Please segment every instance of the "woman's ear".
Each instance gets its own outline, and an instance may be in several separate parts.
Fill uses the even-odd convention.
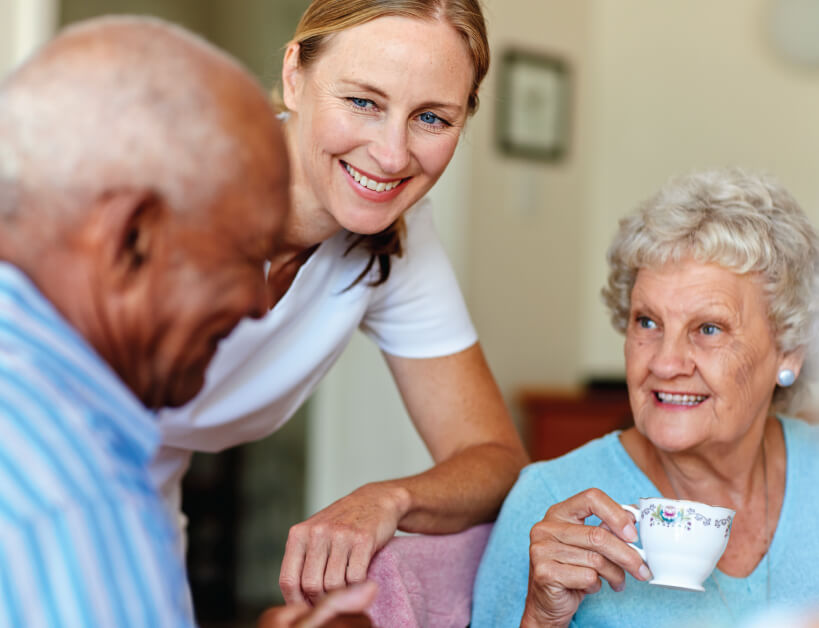
[[[780,360],[779,369],[790,369],[795,375],[798,378],[805,359],[805,346],[800,346],[793,350],[784,354],[783,358]]]
[[[298,42],[290,42],[287,47],[284,57],[282,71],[282,96],[285,106],[292,112],[297,112],[302,82],[301,66],[299,62],[300,46]]]

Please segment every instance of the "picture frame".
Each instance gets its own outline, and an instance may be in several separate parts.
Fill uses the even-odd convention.
[[[511,156],[546,161],[558,161],[567,154],[569,138],[569,123],[570,91],[568,67],[564,60],[555,56],[516,49],[509,49],[502,55],[500,67],[496,128],[498,146],[503,153]]]

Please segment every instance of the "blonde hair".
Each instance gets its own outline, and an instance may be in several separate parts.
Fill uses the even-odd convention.
[[[787,352],[809,345],[815,331],[816,307],[814,286],[819,268],[819,245],[816,232],[802,209],[789,192],[771,178],[732,168],[698,172],[672,180],[633,213],[620,221],[618,231],[608,251],[609,276],[601,295],[609,310],[613,327],[624,333],[629,322],[631,293],[639,268],[660,266],[689,257],[704,263],[714,263],[740,274],[755,272],[761,275],[769,304],[769,315],[780,350]],[[805,379],[801,378],[788,392],[778,387],[774,397],[778,404],[784,402]]]
[[[306,68],[320,56],[330,35],[385,16],[398,16],[424,20],[445,20],[457,31],[467,46],[473,63],[473,80],[467,103],[469,115],[473,114],[479,106],[478,89],[489,69],[490,53],[486,28],[479,0],[313,0],[298,24],[291,43],[299,43],[299,65]],[[402,256],[402,240],[405,229],[403,217],[399,217],[393,224],[378,234],[356,236],[347,252],[361,245],[371,254],[369,262],[353,284],[364,278],[377,261],[379,269],[379,278],[371,284],[378,285],[388,280],[390,269],[390,256]]]

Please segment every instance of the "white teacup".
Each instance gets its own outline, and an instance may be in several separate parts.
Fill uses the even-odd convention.
[[[678,500],[656,497],[639,499],[639,509],[630,505],[620,504],[623,508],[634,515],[639,526],[642,549],[632,545],[648,565],[653,575],[650,584],[686,590],[704,591],[703,584],[715,567],[726,548],[735,511],[730,509],[686,500]]]

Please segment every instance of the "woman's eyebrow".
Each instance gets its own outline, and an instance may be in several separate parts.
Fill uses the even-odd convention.
[[[388,97],[386,93],[381,89],[371,84],[361,81],[354,80],[348,79],[341,79],[341,82],[351,87],[375,93],[383,98],[387,99]]]

